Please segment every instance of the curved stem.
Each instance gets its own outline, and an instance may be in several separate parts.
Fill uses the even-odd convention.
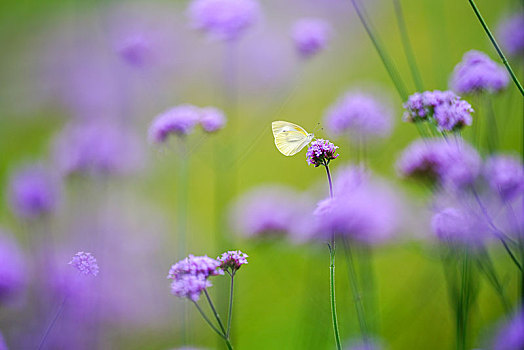
[[[226,335],[226,331],[224,326],[217,311],[216,310],[212,301],[206,288],[204,291],[204,292],[211,308],[223,334]]]
[[[61,313],[66,302],[67,298],[67,296],[65,296],[60,304],[58,309],[50,324],[48,326],[39,344],[38,349],[39,350],[43,348],[44,344],[50,333]]]
[[[409,38],[403,14],[401,5],[400,0],[393,0],[397,21],[406,58],[408,62],[413,80],[418,91],[423,91],[423,84],[420,72],[417,65],[416,61]]]
[[[474,0],[468,0],[474,12],[482,26],[489,38],[509,73],[522,96],[524,96],[524,89],[513,71],[508,61],[499,46],[481,14]]]
[[[194,301],[192,301],[203,318],[206,322],[221,338],[226,339],[224,334],[214,326],[210,320],[198,304]]]

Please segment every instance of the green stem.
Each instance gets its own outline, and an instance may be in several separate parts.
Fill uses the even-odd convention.
[[[336,309],[335,286],[335,249],[334,242],[332,239],[331,245],[328,245],[330,253],[330,290],[332,318],[334,333],[337,349],[340,350],[342,349],[341,344],[338,326],[337,314]]]
[[[416,61],[409,38],[404,18],[401,4],[399,0],[393,0],[397,21],[406,58],[408,62],[413,80],[418,91],[423,91],[423,84],[420,72],[417,65]]]
[[[524,89],[516,76],[513,71],[508,61],[499,46],[481,14],[474,0],[468,0],[474,12],[482,26],[489,38],[509,73],[522,96],[524,96]]]
[[[351,251],[351,248],[348,242],[344,238],[343,242],[344,242],[345,253],[348,270],[348,275],[354,303],[356,310],[362,336],[365,344],[367,344],[369,339],[367,338],[369,337],[367,325],[365,318],[365,314],[361,296],[359,290],[357,276]]]
[[[232,312],[233,304],[233,300],[234,280],[234,271],[231,275],[230,291],[229,302],[228,320],[227,327],[227,331],[226,335],[228,339],[229,338],[231,326]]]
[[[408,95],[407,90],[391,58],[387,54],[378,38],[374,33],[364,13],[360,8],[358,4],[358,0],[351,0],[353,6],[360,20],[373,44],[388,73],[396,88],[398,93],[402,100],[402,101],[406,101],[408,99]]]
[[[217,311],[216,310],[212,301],[206,288],[204,291],[204,293],[205,295],[211,308],[214,315],[221,329],[223,334],[225,335],[227,334],[224,326]]]
[[[194,304],[201,315],[206,322],[222,339],[227,340],[224,334],[214,326],[210,320],[204,312],[200,307],[194,300],[193,302]]]

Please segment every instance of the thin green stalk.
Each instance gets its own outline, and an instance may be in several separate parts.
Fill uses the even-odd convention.
[[[230,290],[229,303],[228,320],[227,327],[227,331],[226,335],[228,339],[229,338],[231,326],[232,312],[233,304],[233,300],[234,280],[234,273],[232,273],[231,276]]]
[[[348,240],[343,239],[345,251],[346,261],[348,269],[348,275],[354,303],[356,310],[360,328],[363,340],[366,345],[369,339],[369,334],[365,317],[365,313],[363,304],[358,285],[358,280],[352,254],[351,252],[351,248],[347,241]]]
[[[332,320],[336,345],[338,350],[342,350],[338,324],[337,313],[336,308],[335,285],[335,255],[336,249],[335,236],[334,231],[331,235],[331,241],[328,245],[330,256],[330,298],[331,304]],[[329,184],[330,198],[333,198],[333,189],[331,176],[329,168],[328,163],[324,163]]]
[[[524,97],[524,89],[513,71],[509,63],[488,27],[477,6],[474,0],[468,0],[474,12],[482,26],[489,38],[509,73],[513,81],[517,87],[523,97]]]
[[[423,84],[420,72],[418,68],[411,44],[409,38],[404,18],[401,4],[399,0],[393,0],[397,21],[406,58],[408,62],[413,80],[418,91],[423,91]]]
[[[216,319],[221,329],[223,334],[225,335],[227,334],[224,326],[217,311],[216,310],[212,301],[206,288],[204,291],[204,293],[205,295],[209,304]]]
[[[483,248],[479,250],[478,255],[476,259],[478,265],[481,272],[483,272],[486,278],[493,288],[498,295],[505,312],[509,315],[511,311],[511,304],[501,283],[495,268],[493,265],[490,255],[486,249]]]
[[[408,94],[405,85],[402,80],[400,75],[397,70],[391,58],[387,54],[377,36],[373,31],[370,24],[361,8],[359,7],[358,0],[351,0],[353,6],[360,20],[373,44],[388,73],[396,88],[398,93],[402,100],[402,101],[406,101],[408,98]]]
[[[371,246],[364,245],[361,248],[360,260],[361,274],[360,282],[362,286],[363,299],[364,303],[364,309],[367,310],[368,330],[369,334],[378,334],[379,324],[379,312],[376,291],[377,291],[376,286],[375,275],[373,265],[373,252]]]
[[[37,349],[39,350],[42,349],[50,333],[56,322],[61,314],[67,299],[67,296],[65,296],[59,306],[52,320],[46,329],[46,330],[41,340]]]
[[[211,320],[210,320],[198,304],[197,302],[193,301],[194,304],[201,315],[206,322],[222,339],[226,340],[226,338],[224,334],[212,324]]]

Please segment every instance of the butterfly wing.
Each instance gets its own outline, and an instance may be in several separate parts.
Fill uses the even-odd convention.
[[[281,121],[277,121],[272,123],[272,127],[275,140],[275,144],[278,150],[283,154],[287,156],[292,156],[299,152],[312,140],[313,136],[307,133],[304,129],[299,126],[295,124]]]

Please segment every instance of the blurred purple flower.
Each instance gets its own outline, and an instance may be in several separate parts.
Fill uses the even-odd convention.
[[[514,317],[501,328],[495,338],[493,346],[493,350],[521,350],[524,346],[524,312],[519,311]]]
[[[188,15],[194,28],[201,30],[207,33],[212,37],[223,40],[232,41],[239,39],[244,32],[255,23],[260,15],[260,8],[258,2],[254,0],[193,0],[190,4],[188,10]]]
[[[143,34],[134,34],[123,38],[116,49],[117,52],[124,61],[130,65],[141,68],[146,66],[150,63],[151,59],[151,49],[150,44],[146,38]]]
[[[14,296],[22,290],[26,283],[27,279],[25,262],[22,251],[14,239],[9,235],[0,231],[0,304]]]
[[[497,30],[499,39],[501,43],[504,48],[510,55],[515,56],[524,56],[524,13],[519,12],[503,20],[499,25]]]
[[[327,46],[331,33],[332,29],[329,23],[322,19],[310,18],[304,18],[295,22],[292,28],[292,37],[297,51],[302,57],[307,58],[311,57],[323,50]]]
[[[399,218],[401,207],[396,195],[388,186],[380,185],[362,177],[362,168],[348,167],[338,173],[335,179],[335,187],[339,190],[334,193],[334,197],[320,201],[314,213],[318,227],[318,238],[328,239],[333,232],[336,236],[344,237],[368,244],[375,244],[383,242],[391,238],[398,228],[400,222]],[[340,181],[345,185],[339,185]]]
[[[0,350],[8,350],[8,348],[4,338],[1,332],[0,333]]]
[[[406,111],[402,119],[406,122],[411,122],[430,121],[433,117],[440,131],[453,131],[458,130],[467,125],[471,125],[472,121],[471,113],[474,112],[471,105],[450,91],[426,91],[422,93],[416,93],[410,96],[403,106]]]
[[[285,234],[289,231],[292,225],[299,206],[298,194],[288,188],[280,186],[264,186],[257,188],[242,195],[235,203],[231,214],[233,227],[238,233],[250,237],[257,236]]]
[[[142,165],[144,156],[142,146],[138,137],[134,132],[113,122],[94,121],[90,122],[76,122],[68,125],[56,136],[54,150],[55,161],[62,174],[67,175],[75,173],[104,174],[124,174],[136,170]]]
[[[183,104],[172,108],[164,112],[155,118],[149,129],[149,139],[154,142],[159,143],[164,143],[170,134],[181,136],[185,136],[192,132],[194,128],[199,121],[200,120],[201,112],[199,108],[195,106],[187,104]]]
[[[243,265],[248,263],[247,259],[248,255],[238,250],[236,251],[227,251],[216,259],[221,263],[220,268],[226,271],[231,275],[234,275],[237,270]]]
[[[460,63],[458,63],[454,69],[450,82],[450,87],[459,94],[469,94],[479,92],[497,92],[502,90],[509,84],[509,76],[505,68],[492,60],[485,54],[479,51],[472,50],[465,53]]]
[[[323,165],[327,166],[330,162],[332,160],[336,159],[339,155],[336,151],[339,147],[335,145],[328,140],[321,139],[317,139],[311,143],[307,151],[306,156],[307,163],[316,167]]]
[[[91,253],[83,252],[78,252],[73,256],[71,260],[68,264],[72,266],[78,270],[82,274],[87,276],[91,275],[92,276],[97,276],[99,272],[99,267],[96,259]]]
[[[221,263],[217,260],[210,258],[207,256],[195,256],[190,254],[187,258],[183,259],[172,265],[169,271],[167,278],[170,279],[176,279],[184,275],[190,275],[201,276],[207,278],[210,276],[214,276],[224,274],[224,273],[220,268]]]
[[[442,185],[460,188],[472,184],[476,179],[480,171],[481,163],[481,159],[475,149],[460,139],[451,140],[439,139],[420,139],[413,142],[406,148],[397,163],[397,168],[402,176],[415,178],[428,181],[432,183],[436,182]]]
[[[501,195],[505,199],[511,199],[524,191],[524,173],[523,166],[518,158],[507,155],[496,155],[498,156],[493,156],[486,161],[484,168],[484,176],[493,190]]]
[[[459,207],[447,207],[435,213],[432,218],[431,223],[432,230],[439,240],[451,243],[459,243],[469,245],[476,245],[485,241],[489,234],[489,229],[486,220],[479,211],[463,206]]]
[[[26,166],[16,170],[12,176],[10,181],[9,188],[10,205],[13,212],[21,218],[34,219],[46,214],[53,212],[57,207],[59,199],[59,186],[56,177],[47,169],[44,166],[37,164]]]
[[[205,277],[201,275],[197,275],[185,274],[172,281],[171,286],[171,293],[176,296],[182,298],[188,298],[193,301],[198,301],[202,292],[207,288],[212,286],[211,282],[208,281]]]
[[[211,133],[217,131],[221,129],[225,126],[226,122],[226,118],[223,112],[217,108],[211,107],[206,107],[201,109],[200,125],[201,125],[205,132]]]
[[[365,138],[374,136],[385,137],[390,133],[391,127],[392,111],[383,103],[377,98],[371,94],[355,92],[347,92],[336,101],[328,110],[324,118],[326,122],[328,130],[334,135],[339,135],[344,133],[348,133],[353,136]]]

